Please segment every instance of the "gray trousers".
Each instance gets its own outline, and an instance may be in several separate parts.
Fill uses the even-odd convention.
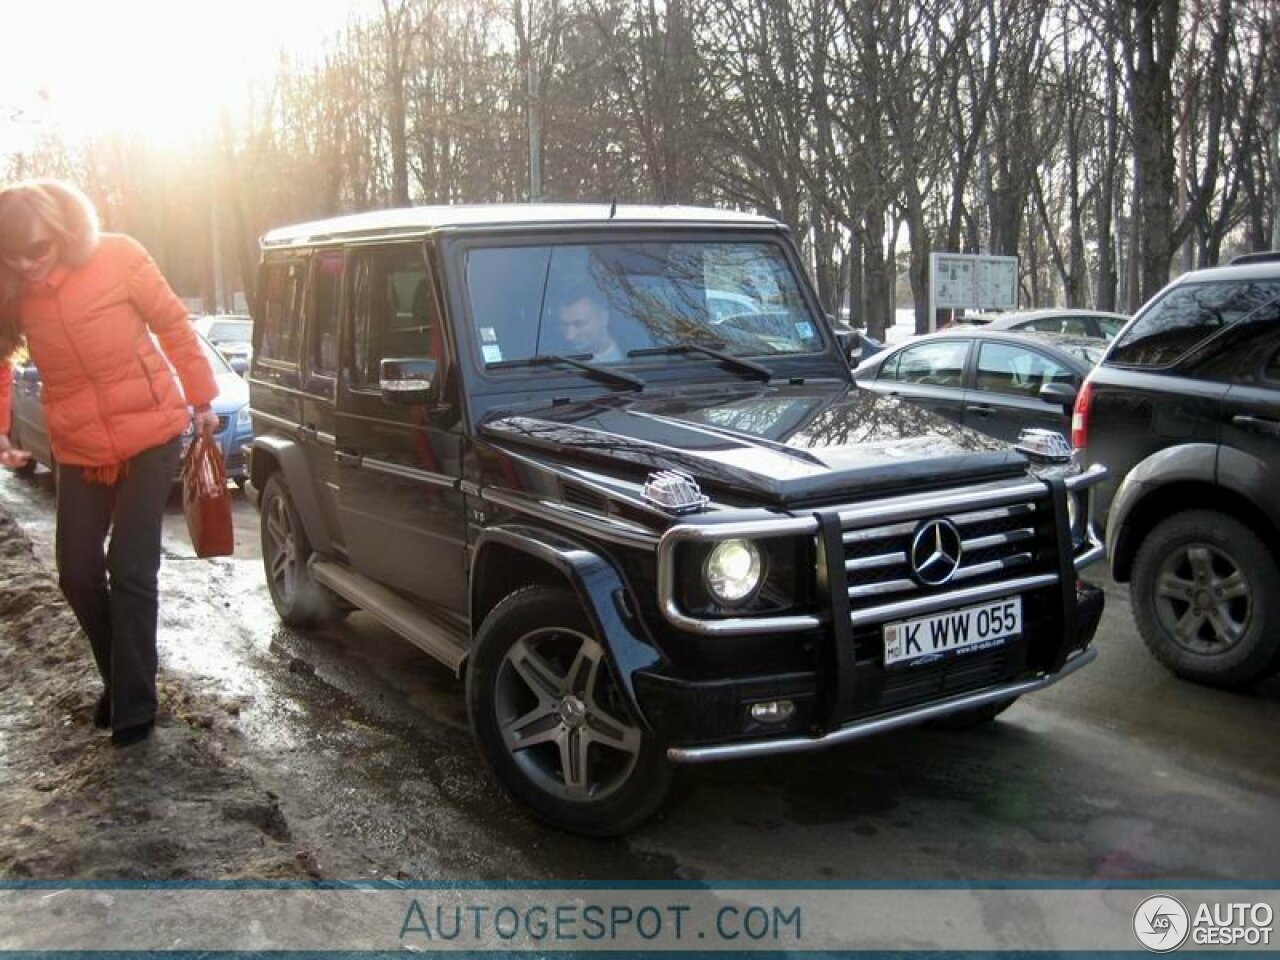
[[[60,587],[88,638],[110,702],[112,727],[117,730],[154,720],[156,708],[158,589],[163,514],[175,477],[181,447],[178,438],[133,456],[124,475],[113,487],[84,481],[84,468],[59,464],[57,482],[56,555]]]

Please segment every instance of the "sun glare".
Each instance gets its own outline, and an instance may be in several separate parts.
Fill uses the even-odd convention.
[[[160,147],[182,146],[215,134],[224,110],[235,123],[253,83],[263,84],[282,54],[301,61],[315,57],[356,11],[370,8],[367,0],[48,0],[44,4],[6,9],[6,36],[19,37],[0,62],[0,154],[46,134],[72,142],[117,133]]]

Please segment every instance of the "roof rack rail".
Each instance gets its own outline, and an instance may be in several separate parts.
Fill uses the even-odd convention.
[[[1273,250],[1269,251],[1261,251],[1239,255],[1231,259],[1229,265],[1240,265],[1271,262],[1280,262],[1280,250]]]

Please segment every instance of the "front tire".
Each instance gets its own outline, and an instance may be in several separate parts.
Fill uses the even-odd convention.
[[[282,621],[288,626],[303,627],[316,625],[336,619],[340,613],[336,598],[327,590],[313,579],[307,564],[313,552],[300,519],[280,473],[273,473],[263,489],[260,507],[261,550],[267,582],[273,602]]]
[[[575,596],[568,589],[541,586],[524,588],[508,596],[488,614],[477,637],[475,653],[468,668],[467,700],[470,723],[481,752],[503,787],[537,816],[562,830],[592,836],[612,836],[633,829],[657,810],[668,793],[672,771],[661,745],[632,715],[620,691],[607,655]]]
[[[1188,511],[1168,517],[1149,532],[1138,550],[1133,566],[1132,603],[1140,633],[1153,655],[1178,676],[1205,684],[1228,687],[1249,684],[1269,673],[1280,653],[1280,574],[1274,556],[1256,533],[1235,518],[1215,511]]]

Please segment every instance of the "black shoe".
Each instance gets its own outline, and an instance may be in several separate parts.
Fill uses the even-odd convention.
[[[94,709],[92,721],[95,728],[105,729],[110,727],[110,720],[111,710],[110,699],[108,693],[103,692],[98,699]]]
[[[117,747],[125,747],[140,742],[150,736],[155,723],[154,719],[142,723],[114,730],[111,735],[111,743]]]

